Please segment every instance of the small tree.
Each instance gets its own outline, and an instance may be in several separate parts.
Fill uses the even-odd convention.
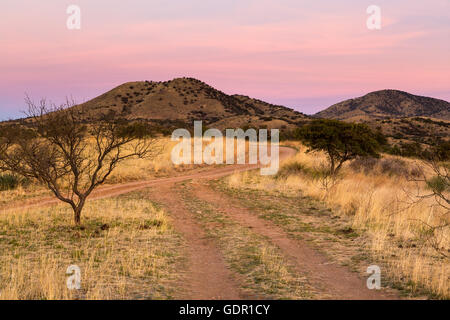
[[[86,114],[84,110],[70,102],[60,107],[48,106],[45,100],[41,100],[39,105],[34,104],[27,96],[26,102],[28,106],[28,119],[21,121],[17,124],[0,127],[0,170],[12,172],[27,178],[35,179],[44,185],[54,194],[57,199],[69,204],[73,210],[75,224],[79,225],[81,221],[81,214],[87,198],[95,188],[104,183],[119,163],[128,158],[135,157],[143,158],[156,156],[161,150],[156,143],[156,139],[152,138],[148,127],[141,123],[128,124],[109,118],[90,123],[85,122]]]
[[[297,133],[298,138],[309,148],[307,152],[314,151],[322,151],[326,152],[329,162],[329,171],[331,176],[335,176],[346,161],[359,157],[369,156],[374,157],[379,157],[379,151],[382,145],[386,143],[385,137],[379,132],[374,132],[366,124],[361,124],[347,123],[335,120],[316,119],[311,122],[311,123],[302,127]]]

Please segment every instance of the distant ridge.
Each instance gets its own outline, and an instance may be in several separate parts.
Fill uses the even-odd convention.
[[[427,97],[415,95],[403,91],[395,90],[381,90],[369,93],[361,97],[346,100],[333,105],[326,109],[315,114],[316,117],[325,118],[329,118],[348,121],[365,121],[377,119],[397,118],[408,117],[426,117],[446,120],[450,120],[450,103],[443,100]]]
[[[392,145],[399,145],[412,142],[424,145],[434,145],[437,139],[450,140],[450,103],[443,100],[420,96],[397,90],[384,90],[372,92],[363,96],[338,103],[312,116],[308,116],[302,113],[283,106],[272,104],[242,95],[228,95],[199,80],[192,78],[178,78],[168,81],[160,82],[148,81],[128,82],[118,86],[107,92],[73,108],[84,108],[84,120],[88,122],[97,121],[105,116],[128,121],[143,120],[152,124],[155,131],[169,136],[177,128],[193,128],[193,120],[202,120],[204,127],[223,129],[230,128],[278,128],[284,139],[295,138],[295,128],[299,127],[315,118],[327,118],[353,122],[364,122],[373,129],[380,130],[385,134]],[[0,122],[0,125],[13,124],[21,120],[12,120],[7,122]]]

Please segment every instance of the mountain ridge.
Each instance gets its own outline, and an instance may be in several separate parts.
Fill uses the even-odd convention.
[[[426,117],[445,120],[450,120],[450,103],[444,100],[423,96],[416,95],[403,91],[391,89],[386,89],[371,92],[363,96],[342,101],[331,106],[315,114],[314,117],[325,118],[330,118],[347,121],[360,121],[378,119],[398,118],[409,117]]]

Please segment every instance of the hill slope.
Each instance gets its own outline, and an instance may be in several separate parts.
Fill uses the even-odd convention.
[[[203,120],[205,125],[221,129],[228,127],[243,127],[247,126],[275,128],[292,127],[307,117],[301,113],[285,107],[270,104],[262,101],[239,95],[228,95],[198,80],[191,78],[178,78],[164,82],[152,82],[146,81],[125,83],[79,106],[85,107],[89,114],[89,120],[94,120],[103,115],[109,114],[129,120],[142,119],[152,121],[166,126],[186,124],[191,127],[194,120]]]
[[[419,96],[396,90],[383,90],[373,92],[358,98],[346,100],[342,102],[335,104],[324,110],[314,115],[323,118],[330,118],[349,121],[360,121],[378,119],[409,117],[425,117],[450,120],[450,103],[446,101],[427,97]]]

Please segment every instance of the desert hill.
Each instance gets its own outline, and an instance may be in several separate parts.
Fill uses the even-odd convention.
[[[450,103],[443,100],[433,98],[414,95],[406,92],[395,90],[383,90],[370,93],[360,97],[343,101],[333,105],[326,109],[315,114],[316,117],[327,118],[349,121],[360,121],[378,119],[398,118],[409,117],[425,117],[446,120],[450,120]]]
[[[241,95],[228,95],[212,87],[201,81],[191,78],[178,78],[163,82],[146,81],[125,83],[79,106],[88,110],[89,120],[95,120],[104,115],[111,115],[129,120],[141,119],[155,122],[163,126],[184,125],[192,126],[193,120],[203,120],[205,125],[221,129],[228,127],[245,127],[251,126],[256,127],[281,128],[293,127],[307,117],[301,113],[285,107],[271,104]]]

